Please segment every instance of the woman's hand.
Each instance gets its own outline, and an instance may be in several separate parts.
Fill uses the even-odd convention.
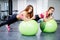
[[[31,19],[31,20],[35,19],[35,17],[34,15]]]
[[[27,18],[25,19],[24,20],[24,21],[28,21],[32,20]]]
[[[43,21],[46,22],[54,18],[51,16],[47,18],[44,18]]]
[[[46,22],[47,20],[47,18],[44,18],[43,21]]]

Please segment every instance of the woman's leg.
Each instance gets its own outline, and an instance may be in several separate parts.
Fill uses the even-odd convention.
[[[38,21],[40,19],[38,15],[35,15],[35,19],[33,20]]]
[[[9,25],[17,21],[16,15],[15,14],[13,15],[9,18],[7,19],[9,20],[7,20],[2,23],[0,23],[0,27],[4,25],[9,24]]]

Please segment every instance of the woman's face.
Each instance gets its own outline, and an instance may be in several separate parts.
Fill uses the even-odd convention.
[[[50,9],[49,12],[49,14],[52,14],[54,11],[54,9]]]
[[[32,11],[32,7],[30,7],[28,11],[29,12],[31,12]]]

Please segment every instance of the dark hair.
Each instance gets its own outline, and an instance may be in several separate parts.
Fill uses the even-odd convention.
[[[29,13],[26,15],[29,16],[31,19],[33,16],[33,6],[32,5],[28,5],[25,9],[24,11],[26,11]],[[31,6],[32,7],[32,11],[31,12],[28,12],[29,10]]]
[[[53,7],[49,7],[48,11],[51,9],[56,9]]]

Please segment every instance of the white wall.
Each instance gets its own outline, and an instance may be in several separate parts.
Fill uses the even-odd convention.
[[[60,20],[60,0],[49,0],[48,3],[48,7],[52,6],[55,7],[55,11],[53,15],[56,20]]]
[[[18,7],[17,5],[18,9],[18,13],[19,13],[23,10],[25,9],[26,5],[26,0],[18,0],[18,5],[17,3]]]
[[[48,8],[48,0],[18,0],[18,10],[19,12],[18,13],[24,9],[27,5],[31,4],[34,8],[34,15],[39,14],[47,10]]]
[[[12,2],[13,6],[13,10],[18,10],[18,1],[16,0],[12,0],[13,4]]]
[[[37,0],[37,14],[39,14],[46,11],[48,8],[48,0]]]

